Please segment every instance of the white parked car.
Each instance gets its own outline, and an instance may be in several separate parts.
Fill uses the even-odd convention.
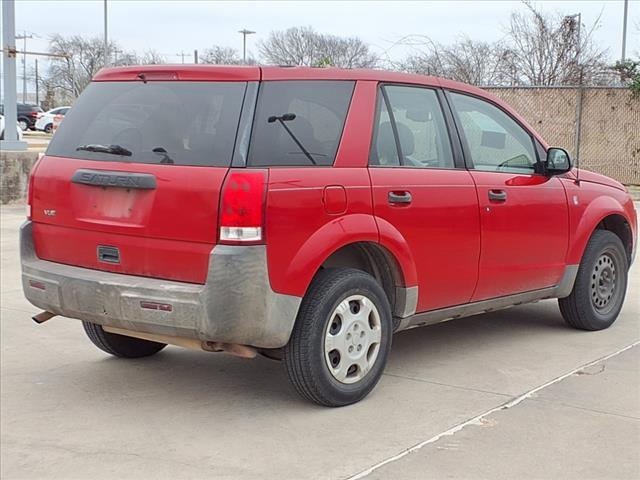
[[[5,119],[4,115],[0,115],[0,140],[4,140],[5,123]],[[18,140],[22,140],[23,138],[23,134],[21,129],[17,122],[16,121],[16,126],[18,138]]]
[[[41,131],[48,133],[52,133],[54,124],[54,119],[58,116],[64,117],[64,116],[71,107],[69,106],[65,106],[52,109],[44,113],[40,116],[36,122],[35,126],[36,130]]]

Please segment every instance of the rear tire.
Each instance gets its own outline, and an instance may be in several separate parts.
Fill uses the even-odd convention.
[[[284,360],[289,378],[301,396],[320,405],[334,407],[355,403],[363,398],[375,387],[383,372],[391,346],[393,325],[390,306],[384,290],[372,276],[360,270],[341,268],[337,269],[324,269],[317,274],[302,302],[290,341],[284,349]]]
[[[572,292],[569,296],[558,300],[561,313],[567,324],[578,329],[594,331],[605,329],[612,325],[617,318],[623,305],[627,286],[628,262],[624,247],[619,237],[610,231],[602,230],[596,230],[587,244],[577,275]]]
[[[82,321],[86,333],[93,344],[105,352],[112,355],[123,358],[138,358],[150,356],[158,352],[164,348],[166,344],[159,343],[127,336],[115,334],[104,331],[101,325],[91,323]]]
[[[52,133],[53,129],[53,124],[50,123],[46,125],[44,129],[44,132],[48,134]]]
[[[18,121],[18,125],[23,132],[28,130],[29,128],[29,124],[27,120],[23,119],[19,119]]]

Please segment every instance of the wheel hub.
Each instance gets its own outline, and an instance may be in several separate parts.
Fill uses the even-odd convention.
[[[325,335],[324,350],[326,363],[333,377],[342,383],[354,383],[364,378],[374,365],[378,355],[381,338],[381,324],[379,312],[371,300],[362,295],[354,295],[345,299],[338,305],[330,316]]]
[[[615,292],[616,284],[616,266],[612,257],[607,253],[603,253],[595,263],[592,271],[591,280],[591,300],[594,307],[599,311],[608,307]]]

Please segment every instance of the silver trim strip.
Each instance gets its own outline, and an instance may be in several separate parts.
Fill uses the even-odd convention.
[[[414,286],[412,287],[395,287],[395,300],[394,317],[403,319],[415,314],[417,306],[418,296],[418,286]]]
[[[557,286],[491,299],[421,313],[402,319],[398,331],[417,327],[430,325],[454,319],[506,308],[517,305],[535,302],[543,299],[554,298],[562,298],[568,296],[572,291],[579,265],[568,265],[565,269],[563,276]]]

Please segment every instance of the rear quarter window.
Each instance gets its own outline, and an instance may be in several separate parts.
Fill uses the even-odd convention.
[[[329,166],[333,164],[342,134],[355,83],[351,81],[273,81],[261,83],[256,110],[247,164],[254,166]]]
[[[242,105],[247,83],[243,82],[141,82],[94,82],[88,86],[65,117],[49,146],[46,155],[94,160],[202,166],[230,166]],[[110,147],[118,146],[130,151],[130,156],[89,150],[88,146]]]

